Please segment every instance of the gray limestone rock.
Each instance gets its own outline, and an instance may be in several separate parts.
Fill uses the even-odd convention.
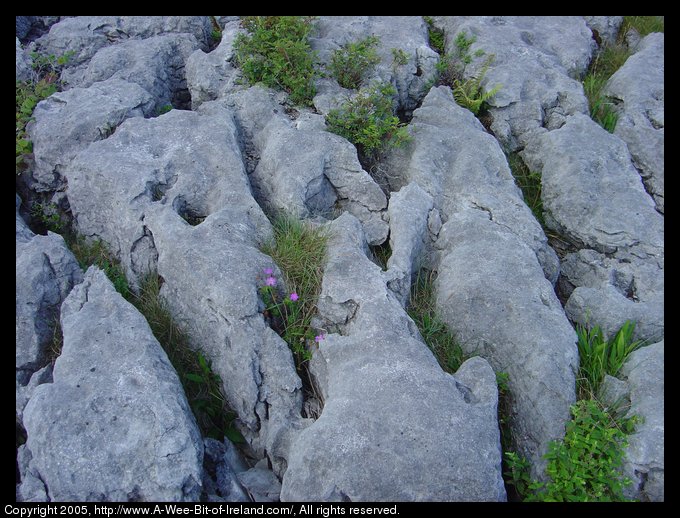
[[[431,352],[419,339],[417,329],[386,285],[379,268],[365,255],[366,243],[360,223],[349,214],[344,214],[330,224],[331,237],[318,308],[328,333],[314,354],[314,362],[323,364],[322,372],[311,366],[325,400],[322,414],[313,424],[298,434],[292,445],[281,493],[281,501],[418,501],[441,500],[500,501],[506,498],[500,471],[501,455],[496,415],[497,397],[494,375],[486,360],[472,358],[453,376],[442,371]]]
[[[16,70],[16,81],[29,81],[32,77],[32,59],[30,56],[22,47],[18,37],[16,39],[16,56],[15,60]]]
[[[203,102],[214,100],[223,96],[237,86],[237,81],[241,74],[231,63],[233,56],[233,43],[239,31],[239,21],[230,21],[224,27],[222,34],[222,39],[218,47],[209,53],[198,49],[187,58],[185,70],[187,85],[191,95],[192,109],[196,110]]]
[[[415,182],[431,196],[443,222],[434,246],[439,257],[434,266],[439,274],[436,284],[437,306],[443,318],[460,339],[467,353],[476,352],[487,358],[496,371],[508,372],[514,403],[512,425],[517,446],[524,456],[531,459],[536,473],[541,471],[549,442],[563,435],[565,421],[569,419],[569,405],[575,401],[574,378],[578,363],[575,334],[565,316],[551,284],[558,263],[539,224],[523,201],[500,147],[469,111],[455,104],[449,88],[440,87],[431,90],[414,116],[409,128],[413,139],[408,147],[393,154],[389,161],[396,183]]]
[[[664,33],[653,33],[643,39],[633,55],[626,62],[609,80],[604,90],[604,94],[613,98],[619,105],[620,114],[614,133],[626,142],[634,163],[643,179],[647,190],[654,199],[658,210],[664,213]]]
[[[433,198],[415,183],[411,183],[391,195],[388,212],[390,225],[390,248],[392,252],[387,263],[387,271],[385,275],[388,286],[401,302],[402,306],[406,306],[409,300],[413,273],[417,271],[423,266],[425,254],[431,244],[428,229],[428,219],[433,207]]]
[[[209,17],[205,16],[79,16],[62,20],[51,27],[49,32],[37,41],[45,53],[58,55],[63,55],[68,52],[74,52],[69,63],[69,69],[86,63],[103,47],[130,39],[142,39],[165,33],[188,33],[193,35],[202,47],[207,50],[211,36],[212,27]]]
[[[601,47],[605,45],[615,43],[619,32],[620,27],[623,21],[623,16],[584,16],[587,25],[593,33],[594,37]]]
[[[596,44],[583,17],[549,16],[490,16],[478,17],[435,17],[436,23],[446,31],[446,51],[453,52],[455,37],[462,31],[477,38],[469,50],[473,53],[480,49],[488,54],[496,56],[482,84],[488,90],[497,85],[502,85],[499,92],[489,102],[492,118],[491,129],[504,148],[509,151],[520,149],[535,135],[560,126],[568,115],[588,112],[588,105],[579,80],[586,70]],[[466,71],[465,76],[475,75],[485,59],[477,59]]]
[[[73,88],[67,91],[56,93],[36,106],[33,115],[36,121],[29,126],[29,134],[33,142],[33,150],[35,161],[31,184],[35,191],[51,191],[65,188],[64,170],[77,153],[83,150],[93,142],[107,138],[116,131],[117,127],[127,118],[148,116],[154,113],[154,100],[149,93],[137,85],[117,79],[111,79],[106,81],[96,83],[88,88]]]
[[[32,26],[34,17],[32,16],[16,16],[16,31],[15,33],[17,40],[20,38],[22,39],[26,37],[30,31]]]
[[[183,33],[181,34],[164,34],[147,38],[142,40],[132,39],[100,49],[92,58],[82,72],[82,77],[70,77],[70,84],[85,87],[113,78],[127,81],[139,85],[154,98],[156,110],[168,105],[187,109],[190,105],[190,97],[185,76],[185,64],[190,55],[200,46],[194,35]]]
[[[626,378],[630,391],[631,407],[627,416],[638,415],[642,422],[636,426],[636,430],[628,439],[624,464],[624,472],[634,483],[625,490],[630,497],[646,501],[664,501],[664,341],[634,351],[624,365],[620,374]]]
[[[234,449],[233,444],[227,439],[221,442],[211,438],[204,438],[204,459],[203,490],[206,498],[210,501],[246,502],[250,500],[244,488],[238,480],[237,473],[248,470],[247,468],[232,460]]]
[[[25,225],[17,211],[16,264],[16,376],[18,385],[26,386],[34,372],[45,366],[47,349],[51,341],[54,328],[58,322],[61,303],[73,287],[82,280],[82,272],[76,260],[61,236],[50,232],[47,236],[33,234]]]
[[[61,322],[64,334],[63,350],[54,367],[54,382],[38,386],[24,412],[24,422],[28,437],[26,445],[31,454],[30,469],[43,481],[48,501],[163,501],[196,501],[200,493],[203,446],[199,431],[176,373],[141,314],[118,294],[104,273],[92,266],[86,274],[84,281],[73,290],[62,306]]]
[[[239,481],[245,488],[252,501],[257,502],[278,502],[280,497],[281,489],[281,483],[274,473],[270,470],[263,466],[258,465],[245,472],[238,473],[237,476]]]

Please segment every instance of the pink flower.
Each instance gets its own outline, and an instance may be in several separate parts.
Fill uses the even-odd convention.
[[[294,292],[290,294],[290,300],[295,302],[296,301],[300,298],[296,292]]]
[[[325,339],[325,334],[319,334],[321,335],[317,335],[314,340],[318,343],[323,340]]]
[[[266,274],[266,275],[271,276],[273,272],[273,269],[271,268],[267,268],[262,271]]]
[[[277,282],[275,277],[271,276],[265,280],[266,287],[267,286],[276,286],[276,284]]]

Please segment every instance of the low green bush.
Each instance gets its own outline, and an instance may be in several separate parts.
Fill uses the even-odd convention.
[[[249,84],[261,82],[266,86],[283,90],[288,93],[292,102],[296,104],[310,105],[315,93],[314,79],[316,75],[314,64],[315,56],[308,42],[308,37],[312,29],[313,17],[297,16],[248,16],[242,18],[242,23],[248,34],[238,34],[234,42],[234,50],[235,60]]]
[[[355,89],[359,87],[366,72],[380,61],[376,48],[380,42],[379,38],[375,36],[370,36],[364,39],[354,42],[350,42],[334,52],[329,65],[329,69],[332,75],[342,87],[349,89]]]
[[[391,84],[375,84],[370,87],[362,89],[339,108],[330,111],[326,118],[326,123],[329,131],[344,137],[357,146],[360,156],[370,159],[386,148],[403,145],[409,138],[407,130],[394,113],[393,101],[396,90]]]

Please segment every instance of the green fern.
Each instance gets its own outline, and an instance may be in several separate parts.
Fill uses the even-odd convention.
[[[469,109],[473,114],[478,115],[485,103],[495,96],[502,86],[499,84],[490,90],[485,92],[481,84],[487,72],[490,65],[493,62],[494,56],[490,54],[485,61],[478,75],[465,79],[454,79],[452,87],[453,95],[457,103],[464,107]]]

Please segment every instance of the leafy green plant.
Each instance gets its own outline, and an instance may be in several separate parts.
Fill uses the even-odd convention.
[[[633,339],[635,323],[627,320],[611,339],[606,340],[600,326],[595,326],[589,329],[583,326],[577,325],[578,347],[580,359],[579,374],[579,392],[582,397],[589,397],[598,394],[602,383],[606,374],[616,376],[630,354],[642,345],[643,341]]]
[[[30,213],[32,218],[40,223],[40,226],[44,226],[45,229],[56,233],[63,233],[66,224],[62,217],[56,204],[53,203],[47,204],[37,202],[32,204]]]
[[[380,61],[376,48],[380,44],[380,39],[375,36],[370,36],[362,40],[348,43],[333,53],[329,67],[332,75],[343,88],[354,89],[358,88],[366,72]]]
[[[408,54],[402,49],[396,48],[392,48],[391,50],[393,58],[392,66],[395,68],[398,66],[406,65],[408,62]]]
[[[626,501],[622,489],[632,481],[622,476],[623,450],[627,444],[624,432],[596,400],[580,400],[570,408],[573,419],[567,423],[564,441],[551,441],[548,452],[545,456],[548,462],[545,472],[550,479],[546,484],[530,479],[528,475],[528,464],[514,453],[508,452],[505,456],[510,469],[507,475],[510,483],[526,496],[524,501],[544,501],[553,502],[576,501]]]
[[[361,156],[370,159],[387,147],[403,145],[409,138],[407,130],[394,113],[393,106],[393,97],[397,92],[391,84],[375,84],[368,88],[362,89],[353,97],[340,107],[330,111],[326,118],[328,130],[345,138],[356,145]]]
[[[428,16],[422,17],[428,26],[428,34],[429,44],[431,48],[441,55],[445,54],[445,35],[443,30],[438,28],[435,26],[433,18]]]
[[[443,370],[450,373],[455,373],[466,358],[461,347],[447,326],[438,314],[435,304],[434,281],[437,273],[421,270],[412,285],[411,294],[407,312],[418,328],[424,341],[434,354]]]
[[[494,55],[488,55],[485,59],[476,75],[465,77],[467,66],[471,64],[475,58],[481,58],[485,53],[482,49],[478,49],[475,53],[471,53],[471,46],[477,39],[473,36],[468,38],[465,32],[461,31],[457,35],[454,41],[454,50],[450,53],[442,55],[436,67],[437,76],[434,82],[438,85],[445,85],[451,88],[456,102],[478,115],[485,108],[488,101],[496,95],[502,86],[498,84],[488,91],[483,88],[482,84],[490,66],[495,58]]]
[[[274,241],[263,248],[263,252],[270,256],[283,272],[283,285],[288,289],[284,293],[278,280],[273,273],[273,268],[264,269],[260,290],[265,306],[265,314],[271,325],[286,341],[294,354],[298,368],[311,357],[310,345],[314,342],[322,339],[323,334],[316,335],[310,322],[316,311],[316,301],[320,292],[328,237],[324,231],[308,223],[289,216],[281,216],[274,220]]]
[[[293,16],[249,16],[242,19],[242,23],[248,34],[238,34],[234,44],[235,60],[241,69],[244,76],[251,85],[260,82],[266,86],[281,89],[289,93],[291,101],[296,104],[309,105],[315,93],[314,80],[316,74],[314,68],[314,55],[307,39],[312,29],[313,17]]]

